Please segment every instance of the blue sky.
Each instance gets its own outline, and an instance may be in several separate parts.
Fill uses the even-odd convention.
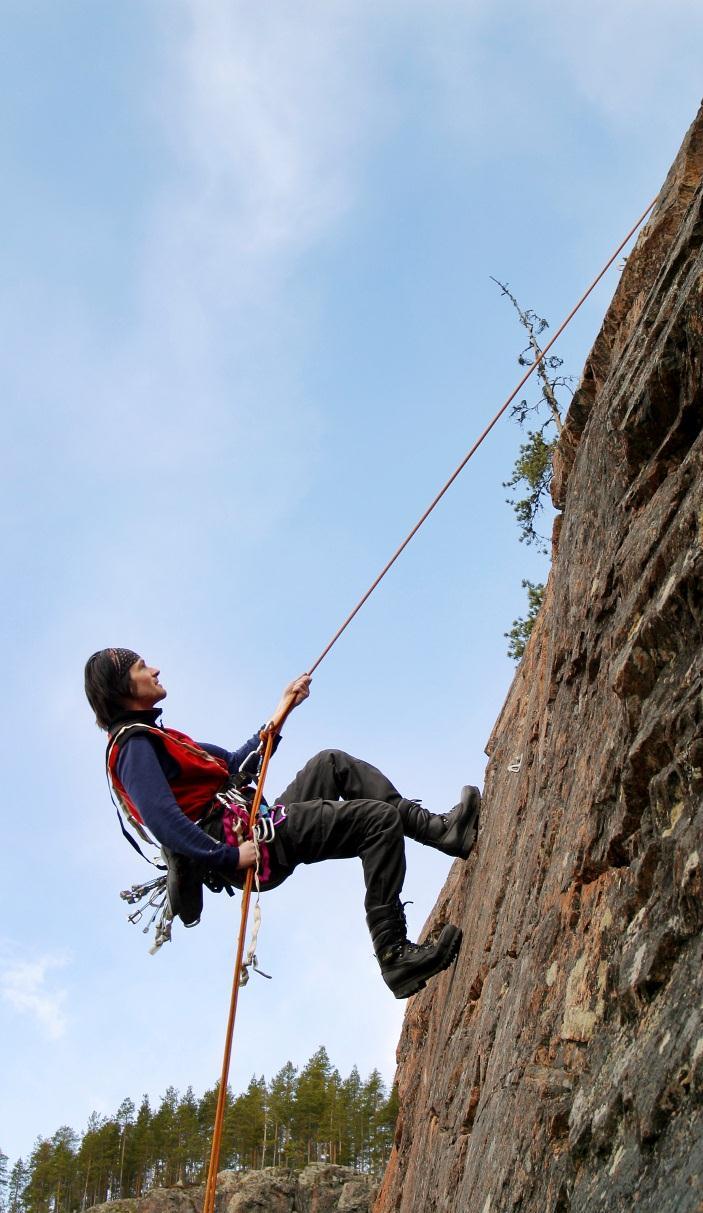
[[[152,959],[144,936],[127,924],[118,892],[147,871],[122,841],[103,783],[103,743],[82,696],[82,666],[89,652],[108,644],[129,645],[160,666],[168,689],[166,721],[200,739],[238,746],[273,708],[282,685],[311,662],[517,380],[521,334],[489,276],[507,278],[520,299],[557,323],[659,187],[699,102],[703,13],[695,0],[595,0],[590,4],[316,0],[258,5],[218,0],[124,0],[118,5],[62,0],[4,0],[0,80],[4,449],[2,487],[5,631],[2,790],[6,827],[2,880],[7,899],[0,936],[0,1038],[4,1042],[2,1148],[12,1159],[65,1122],[83,1130],[91,1110],[111,1113],[125,1096],[212,1085],[219,1068],[238,912],[232,903],[210,897],[203,922]],[[464,782],[482,780],[485,743],[513,675],[502,634],[523,608],[521,578],[543,576],[544,564],[520,543],[503,489],[521,436],[504,420],[316,675],[311,700],[292,717],[269,781],[274,794],[314,750],[335,744],[381,764],[404,791],[443,811]],[[364,926],[359,866],[349,862],[302,870],[264,902],[259,957],[273,982],[253,981],[242,997],[231,1081],[305,1062],[321,1042],[342,1071],[378,1067],[390,1081],[403,1008],[382,985]],[[422,928],[451,862],[409,843],[407,890],[412,931]],[[567,370],[578,376],[617,280],[613,270],[559,346]]]

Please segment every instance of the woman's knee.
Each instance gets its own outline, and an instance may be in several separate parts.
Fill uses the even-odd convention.
[[[349,755],[340,749],[332,748],[328,748],[320,751],[314,757],[313,761],[323,761],[332,762],[349,760]]]
[[[400,813],[397,807],[385,802],[371,802],[372,806],[370,814],[370,819],[377,832],[381,833],[387,836],[402,839],[404,835],[402,820]]]

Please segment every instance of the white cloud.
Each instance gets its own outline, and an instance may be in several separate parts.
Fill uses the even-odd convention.
[[[0,998],[17,1012],[33,1017],[47,1036],[54,1041],[64,1034],[66,1026],[64,1006],[68,994],[65,990],[53,984],[50,975],[52,970],[63,968],[67,963],[67,957],[62,954],[45,954],[33,960],[0,959]]]
[[[180,9],[188,19],[177,40],[170,39],[168,62],[157,87],[163,127],[179,170],[157,208],[144,286],[148,301],[178,334],[185,325],[190,342],[206,354],[216,314],[240,322],[245,314],[256,324],[256,307],[268,305],[295,258],[340,219],[355,197],[358,171],[370,144],[384,127],[384,105],[359,35],[369,19],[349,1],[332,5],[312,0],[293,6],[275,2],[265,6],[207,0],[185,0]]]

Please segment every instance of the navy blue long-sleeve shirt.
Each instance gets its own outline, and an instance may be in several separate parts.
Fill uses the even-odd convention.
[[[147,828],[163,846],[196,862],[204,864],[226,877],[233,877],[239,861],[239,848],[225,844],[218,844],[184,814],[174,796],[168,780],[178,774],[178,764],[154,736],[144,732],[134,732],[120,747],[116,768],[117,777],[138,810]],[[242,762],[260,743],[257,733],[233,752],[208,743],[198,743],[209,753],[223,760],[231,773],[237,772]],[[161,711],[130,714],[130,718],[154,725]]]

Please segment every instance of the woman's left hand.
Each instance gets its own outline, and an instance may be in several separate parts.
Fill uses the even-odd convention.
[[[275,732],[279,731],[288,715],[291,711],[309,697],[311,676],[306,673],[291,681],[286,687],[266,729],[261,735],[263,737],[266,732]]]
[[[294,706],[297,706],[309,697],[310,691],[311,675],[304,673],[287,685],[283,693],[282,699],[289,699],[294,696]]]

